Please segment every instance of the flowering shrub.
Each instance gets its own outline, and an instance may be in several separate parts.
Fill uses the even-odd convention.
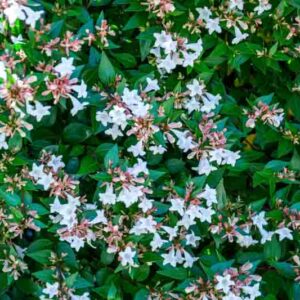
[[[300,299],[300,260],[299,256],[300,200],[300,93],[300,4],[298,0],[232,0],[218,1],[196,0],[60,0],[52,1],[0,0],[0,181],[0,299],[67,299],[78,300],[99,299],[170,300],[174,299],[209,300]]]

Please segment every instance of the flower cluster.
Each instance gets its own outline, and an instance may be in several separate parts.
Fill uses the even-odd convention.
[[[186,67],[194,65],[195,60],[197,60],[203,50],[202,43],[201,39],[193,43],[189,42],[186,38],[176,37],[171,33],[163,31],[159,33],[154,33],[155,41],[154,46],[150,52],[155,56],[158,69],[163,73],[171,73],[177,66],[181,66]]]
[[[250,271],[253,266],[249,263],[244,265],[239,268],[231,268],[227,269],[221,274],[216,274],[212,280],[206,282],[201,278],[185,289],[188,295],[187,299],[193,300],[194,299],[217,299],[232,300],[230,299],[239,300],[253,300],[258,298],[261,294],[259,290],[261,278],[260,276],[250,274]]]
[[[102,1],[62,0],[56,1],[0,0],[0,271],[0,299],[83,300],[95,299],[212,300],[300,299],[300,281],[299,239],[300,201],[298,185],[300,174],[300,117],[299,94],[300,21],[297,1],[243,0],[208,1],[146,0],[140,1],[108,0]]]

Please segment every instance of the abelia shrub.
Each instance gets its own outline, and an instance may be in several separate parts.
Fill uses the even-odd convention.
[[[217,1],[195,0],[85,0],[0,0],[0,271],[0,300],[32,299],[87,300],[91,299],[178,300],[251,300],[300,299],[300,262],[299,253],[300,195],[299,191],[300,159],[300,38],[299,0],[233,0]]]

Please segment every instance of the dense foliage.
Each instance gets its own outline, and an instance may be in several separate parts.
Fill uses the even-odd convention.
[[[300,300],[300,259],[299,255],[300,201],[299,179],[300,175],[300,4],[299,0],[231,0],[219,1],[197,0],[58,0],[52,1],[0,0],[0,300],[61,299],[207,300],[255,300]]]

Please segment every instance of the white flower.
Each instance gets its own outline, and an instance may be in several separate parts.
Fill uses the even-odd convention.
[[[173,248],[168,252],[170,253],[160,255],[162,256],[164,260],[163,261],[163,265],[165,265],[169,264],[174,267],[176,267],[178,261],[178,257],[177,259],[176,254],[174,248]]]
[[[196,258],[189,254],[187,251],[183,250],[185,263],[184,264],[183,266],[186,268],[191,268],[193,266],[194,262],[198,260],[198,258]]]
[[[230,287],[234,285],[234,281],[231,280],[231,276],[228,274],[224,276],[217,275],[216,278],[217,282],[216,288],[217,290],[221,290],[226,294],[230,291]]]
[[[184,151],[182,152],[186,152],[191,149],[195,146],[195,143],[193,142],[193,138],[188,130],[187,130],[183,132],[177,130],[173,130],[173,131],[177,137],[178,138],[177,143],[178,147]]]
[[[71,295],[71,300],[90,300],[90,296],[88,292],[85,292],[85,293],[81,295],[77,295],[71,294],[70,297]]]
[[[252,118],[249,118],[246,123],[245,126],[249,128],[255,128],[256,120]]]
[[[189,227],[197,223],[195,222],[193,217],[185,212],[181,219],[177,222],[177,226],[183,226],[187,231],[189,228]]]
[[[248,248],[249,247],[258,243],[258,241],[254,239],[253,239],[251,235],[248,235],[238,234],[237,237],[238,238],[237,241],[240,246]]]
[[[61,225],[65,225],[70,229],[75,225],[77,224],[77,220],[76,211],[77,208],[75,204],[69,203],[68,203],[60,206],[59,214],[62,218],[61,217],[60,223]]]
[[[76,93],[77,92],[79,98],[86,98],[87,96],[87,86],[84,82],[83,80],[80,85],[73,85],[72,87],[72,91],[73,89]]]
[[[114,140],[120,136],[123,136],[123,134],[120,130],[118,126],[119,125],[114,124],[112,128],[107,129],[105,132],[107,135],[111,135],[113,140]]]
[[[261,296],[261,292],[259,290],[259,283],[258,283],[253,286],[245,286],[242,288],[244,293],[250,296],[250,300],[253,300],[258,297]]]
[[[216,161],[218,165],[225,164],[229,164],[232,166],[234,166],[236,162],[236,160],[240,158],[239,151],[238,152],[234,152],[226,149],[215,149],[209,152],[210,158],[210,162]]]
[[[230,292],[221,299],[223,300],[245,300],[245,299],[235,295],[234,293]]]
[[[130,90],[126,87],[123,92],[122,98],[121,96],[123,102],[128,106],[136,105],[137,103],[142,102],[142,100],[140,96],[138,95],[138,91],[136,90]]]
[[[203,20],[207,22],[210,17],[212,14],[211,10],[206,7],[202,8],[198,8],[196,9],[199,14],[198,20],[199,19]]]
[[[132,168],[128,168],[128,172],[132,175],[136,177],[141,173],[148,174],[149,174],[149,171],[147,167],[147,162],[144,161],[140,158],[138,158],[137,161],[138,162],[134,164]]]
[[[184,108],[187,109],[189,114],[190,114],[194,111],[200,111],[200,105],[199,101],[195,98],[194,97],[190,99],[187,99],[184,103]]]
[[[174,211],[178,212],[181,216],[184,214],[184,200],[179,198],[174,198],[176,199],[172,199],[170,200],[171,204],[171,207],[169,209],[170,211]]]
[[[62,205],[61,204],[57,196],[56,196],[54,201],[51,205],[50,203],[50,212],[53,213],[59,213]]]
[[[154,36],[156,40],[154,46],[155,47],[159,47],[164,49],[166,54],[168,54],[172,52],[175,52],[177,47],[177,42],[175,41],[173,41],[172,36],[164,31],[160,32],[162,33],[154,33]]]
[[[88,106],[88,102],[81,102],[76,98],[70,94],[68,94],[69,98],[71,99],[72,105],[73,106],[71,110],[71,115],[73,116],[75,115],[80,111],[84,109],[87,104]]]
[[[215,189],[211,188],[206,184],[204,191],[197,196],[200,198],[204,198],[206,201],[207,206],[212,206],[213,203],[218,203],[217,198],[217,193]]]
[[[104,210],[96,210],[96,214],[97,214],[95,218],[91,221],[88,223],[93,224],[99,224],[97,223],[107,224],[107,219],[104,214]]]
[[[22,6],[22,7],[25,12],[27,16],[25,23],[31,27],[34,28],[37,21],[40,20],[41,16],[43,13],[43,11],[34,11],[28,7]]]
[[[132,153],[134,157],[143,156],[147,153],[144,150],[144,146],[142,141],[140,141],[135,145],[130,146],[127,150]]]
[[[165,58],[158,61],[158,68],[161,69],[165,70],[167,73],[171,73],[172,70],[176,68],[177,64],[175,60],[176,60],[176,56],[175,55],[171,56],[172,55],[167,55]]]
[[[157,222],[155,221],[151,215],[150,215],[146,218],[142,217],[138,219],[138,220],[130,231],[130,233],[132,233],[136,235],[139,235],[149,233],[155,233],[156,229]]]
[[[58,295],[59,291],[59,284],[60,283],[56,282],[53,284],[51,284],[47,282],[46,284],[46,288],[43,289],[43,293],[48,295],[51,299],[56,296]]]
[[[228,164],[232,166],[235,166],[237,160],[240,158],[239,151],[235,152],[225,149],[223,151],[223,160],[222,164]]]
[[[16,2],[13,2],[12,4],[5,9],[4,10],[3,12],[6,17],[11,25],[13,25],[17,19],[24,20],[25,20],[26,16],[22,8],[24,7],[20,5]]]
[[[117,198],[114,192],[113,193],[113,189],[112,185],[107,184],[105,193],[99,193],[99,199],[104,205],[108,204],[112,205],[116,203]]]
[[[5,82],[7,78],[6,68],[4,62],[0,61],[0,78],[2,78]]]
[[[232,41],[232,44],[237,44],[248,37],[250,35],[247,33],[242,33],[238,27],[236,26],[234,27],[235,33],[235,37]]]
[[[203,217],[202,216],[202,215],[200,211],[200,206],[198,205],[191,204],[193,205],[190,205],[186,212],[186,214],[190,216],[192,219],[193,220],[197,218]]]
[[[274,232],[272,231],[267,231],[263,229],[260,229],[261,236],[262,236],[261,240],[261,244],[265,244],[267,241],[271,241],[274,234]]]
[[[160,235],[158,233],[154,233],[154,235],[152,241],[151,240],[150,245],[152,249],[152,251],[156,251],[157,249],[161,248],[164,243],[168,241],[161,239]]]
[[[146,199],[148,198],[144,197],[139,204],[138,207],[141,208],[144,213],[145,213],[149,210],[153,208],[153,201],[155,200]]]
[[[27,107],[27,111],[28,113],[36,118],[37,122],[40,122],[44,116],[50,115],[50,112],[51,106],[44,106],[39,102],[37,101],[33,104],[35,104],[35,108],[32,106]]]
[[[127,124],[127,117],[125,113],[125,109],[122,107],[115,105],[111,111],[109,112],[109,116],[111,119],[111,123],[112,123],[119,126],[124,130]]]
[[[263,226],[267,225],[267,222],[265,218],[265,211],[263,211],[258,214],[254,215],[252,218],[253,224],[257,226],[260,230],[261,228],[262,230]]]
[[[42,174],[42,176],[38,179],[37,184],[39,184],[43,186],[44,190],[48,190],[50,186],[54,181],[52,174],[53,173],[48,173],[50,174]]]
[[[84,239],[77,236],[70,236],[65,238],[61,239],[64,240],[65,240],[71,244],[69,245],[77,251],[79,251],[83,246],[84,248]]]
[[[0,149],[8,149],[8,145],[6,141],[6,137],[5,133],[0,133]]]
[[[54,70],[62,76],[69,75],[75,70],[75,66],[73,66],[73,64],[74,58],[70,57],[71,58],[64,58],[64,56],[61,60],[61,64],[60,62],[55,68],[54,66]]]
[[[284,118],[284,113],[280,113],[282,114],[276,114],[268,118],[269,123],[275,127],[279,127]]]
[[[134,263],[133,257],[134,258],[136,254],[136,251],[132,250],[132,248],[128,246],[127,246],[123,252],[122,250],[119,254],[119,256],[121,260],[121,265],[123,266],[130,265],[128,266],[132,266],[136,265]]]
[[[191,98],[192,97],[197,96],[202,96],[205,89],[205,84],[204,86],[203,82],[199,82],[199,81],[195,79],[194,78],[190,84],[187,84],[187,87],[190,93]]]
[[[67,199],[69,204],[77,206],[81,205],[80,204],[80,199],[79,195],[78,197],[73,197],[72,195],[68,194],[67,195]]]
[[[151,106],[142,102],[138,102],[129,107],[133,115],[137,117],[141,118],[145,117],[148,113],[149,110]]]
[[[50,160],[47,165],[53,169],[56,173],[59,169],[64,167],[65,165],[63,161],[62,163],[62,155],[58,156],[52,155]]]
[[[270,5],[268,0],[259,0],[259,5],[254,8],[254,11],[256,11],[258,15],[262,14],[263,12],[271,9],[272,7],[271,3]]]
[[[177,236],[178,232],[178,228],[177,226],[173,228],[168,226],[162,226],[161,228],[163,229],[168,233],[169,237],[169,241],[171,241]]]
[[[110,123],[111,123],[111,119],[109,115],[106,111],[101,111],[103,112],[98,111],[96,114],[96,120],[102,123],[103,126],[107,126],[109,122]]]
[[[199,54],[197,53],[191,53],[184,51],[182,51],[183,57],[183,62],[181,63],[181,62],[178,64],[183,64],[182,65],[183,67],[192,66],[193,68],[195,60],[198,58]]]
[[[158,91],[160,88],[158,84],[158,80],[156,79],[147,78],[146,81],[147,79],[147,85],[143,91],[145,92],[143,93],[147,93],[151,91]]]
[[[201,158],[199,162],[198,167],[192,169],[197,171],[199,175],[208,175],[213,171],[217,169],[216,167],[212,166],[207,158],[203,157],[204,158]]]
[[[229,10],[234,10],[236,8],[240,10],[243,10],[244,5],[244,1],[242,0],[230,0],[229,3]]]
[[[149,149],[154,155],[158,154],[162,154],[168,150],[161,145],[152,145],[154,146],[150,146]]]
[[[194,232],[189,233],[191,234],[187,234],[185,238],[186,238],[186,244],[195,247],[197,246],[197,241],[201,240],[201,238],[195,235]]]
[[[215,211],[210,207],[206,208],[202,207],[199,208],[200,214],[200,218],[201,222],[206,222],[211,223],[211,219],[212,215],[216,214],[215,213]]]
[[[24,42],[24,40],[22,35],[20,33],[19,35],[15,37],[16,36],[11,36],[11,40],[13,44],[24,44],[23,40]]]
[[[202,99],[203,101],[203,106],[201,107],[201,111],[204,112],[208,113],[215,109],[219,104],[219,99],[220,101],[221,97],[219,94],[215,95],[211,94],[207,92],[206,92]]]
[[[187,50],[191,50],[194,51],[196,56],[198,57],[201,53],[203,50],[203,43],[201,39],[200,39],[195,43],[190,43],[185,45],[185,47]]]
[[[278,229],[275,231],[279,236],[279,241],[281,241],[285,239],[293,240],[292,231],[288,228],[285,227]]]
[[[207,28],[210,35],[214,32],[221,33],[221,31],[222,31],[220,26],[219,25],[220,20],[218,17],[213,19],[209,18],[206,22],[206,26],[205,24],[206,30]]]
[[[122,189],[118,197],[117,201],[120,202],[124,203],[127,208],[131,206],[133,204],[137,202],[139,197],[143,196],[143,192],[141,191],[141,187],[137,187],[130,185],[132,186],[125,187]]]

